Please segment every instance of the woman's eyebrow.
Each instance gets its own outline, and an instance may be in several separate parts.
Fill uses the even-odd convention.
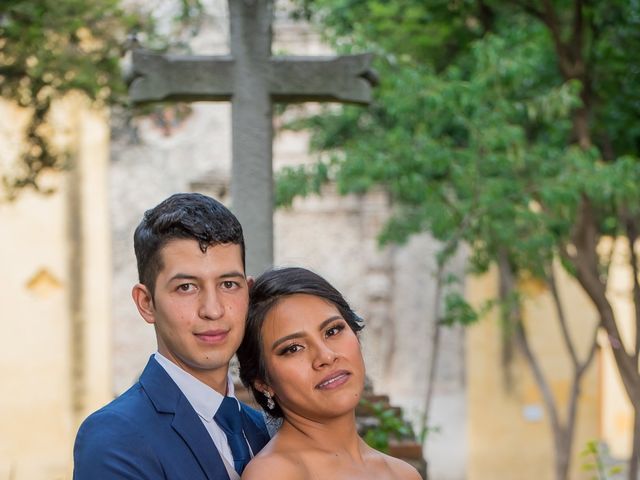
[[[287,341],[292,339],[304,337],[306,333],[302,332],[296,332],[282,337],[274,342],[272,346],[272,350],[274,350],[281,344]]]
[[[291,334],[287,335],[276,340],[272,345],[272,350],[274,350],[281,344],[289,340],[303,337],[307,334],[301,331],[299,332],[295,332]],[[319,325],[318,330],[320,331],[324,329],[327,325],[334,321],[343,318],[339,315],[333,315],[325,320]]]
[[[341,319],[342,319],[342,316],[338,315],[333,315],[322,322],[318,328],[318,330],[322,330],[329,324],[336,320]]]

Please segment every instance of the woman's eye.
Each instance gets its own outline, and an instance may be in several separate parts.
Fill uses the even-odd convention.
[[[326,336],[331,337],[329,336],[334,336],[341,332],[345,327],[345,326],[341,324],[342,325],[336,325],[329,328],[326,332]]]
[[[292,354],[302,350],[302,346],[298,344],[293,344],[288,346],[281,351],[281,355]]]

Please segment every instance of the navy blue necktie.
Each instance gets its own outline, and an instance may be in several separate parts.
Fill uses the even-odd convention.
[[[234,459],[234,468],[240,475],[251,458],[249,449],[243,433],[241,416],[237,400],[232,397],[225,396],[219,408],[214,416],[216,422],[225,433]]]

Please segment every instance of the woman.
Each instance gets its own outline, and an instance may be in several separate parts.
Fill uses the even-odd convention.
[[[356,429],[355,410],[364,388],[365,370],[357,332],[362,329],[361,319],[353,312],[340,293],[317,274],[301,268],[286,268],[267,272],[259,277],[251,289],[249,311],[244,339],[237,353],[240,363],[240,376],[245,385],[250,388],[259,404],[273,416],[282,418],[282,426],[265,448],[249,463],[242,475],[242,480],[279,479],[398,479],[417,480],[421,478],[417,471],[407,463],[379,452],[368,446],[359,436]]]

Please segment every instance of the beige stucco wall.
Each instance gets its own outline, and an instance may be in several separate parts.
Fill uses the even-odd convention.
[[[0,223],[2,227],[0,262],[3,267],[4,286],[0,290],[0,302],[3,312],[0,318],[3,332],[0,351],[0,368],[4,393],[0,398],[0,478],[59,478],[66,467],[66,452],[73,430],[69,395],[68,320],[66,316],[66,297],[64,288],[66,248],[64,230],[64,198],[61,193],[45,199],[28,193],[17,203],[9,206],[0,204]],[[40,232],[34,232],[33,223],[40,225]]]
[[[601,426],[602,437],[609,449],[610,455],[619,462],[629,457],[631,453],[633,426],[633,410],[629,401],[615,365],[615,361],[605,335],[601,343],[608,346],[603,348],[601,361],[602,371],[601,375],[602,389],[602,413],[600,422]]]
[[[513,382],[510,389],[506,387],[502,362],[501,335],[497,313],[493,312],[468,330],[467,343],[467,397],[469,413],[468,430],[468,480],[553,480],[553,442],[544,403],[531,373],[523,357],[515,352],[512,365]],[[525,317],[532,349],[537,355],[558,403],[564,420],[571,378],[569,357],[560,342],[560,331],[549,294],[540,286],[532,283],[526,286],[530,296],[525,308]],[[599,416],[598,373],[595,361],[584,376],[575,437],[571,479],[588,479],[589,474],[580,470],[585,460],[579,456],[587,441],[598,438]],[[579,288],[561,272],[557,272],[562,295],[564,299],[571,332],[575,339],[579,355],[584,358],[596,319],[596,314]],[[497,276],[495,270],[480,278],[469,278],[468,295],[471,301],[478,305],[497,294]]]
[[[602,370],[601,376],[602,408],[601,424],[602,436],[610,450],[610,454],[616,459],[627,459],[631,453],[633,425],[633,411],[619,375],[607,336],[601,331],[600,343],[602,347],[602,356],[601,360]],[[620,240],[616,243],[612,263],[616,266],[612,270],[608,286],[608,297],[612,304],[618,323],[623,340],[632,340],[635,333],[635,315],[632,297],[632,282],[633,274],[628,263],[628,242]],[[627,341],[625,347],[630,351],[631,342]],[[611,244],[607,242],[602,248],[609,248]]]
[[[105,176],[108,136],[104,115],[85,109],[78,97],[58,105],[52,115],[59,135],[77,154],[80,167],[67,173],[47,175],[46,184],[56,189],[54,194],[46,196],[26,190],[14,203],[0,203],[0,262],[4,278],[0,292],[2,338],[0,342],[0,371],[3,394],[0,398],[0,479],[29,480],[68,478],[70,474],[72,442],[80,419],[96,405],[105,401],[109,391],[109,344],[107,335],[109,312],[108,292],[110,263],[106,209]],[[4,173],[12,160],[7,152],[14,155],[19,149],[17,128],[26,115],[9,104],[0,102],[0,136],[7,147],[2,162]],[[72,349],[73,331],[71,305],[81,305],[77,320],[83,324],[77,343],[81,348]],[[78,370],[72,369],[74,352],[91,352]],[[79,256],[80,272],[72,270],[72,258]],[[74,200],[70,193],[74,186],[80,186],[78,200]],[[80,250],[73,247],[80,244],[92,246]],[[75,300],[79,291],[84,293],[81,301]]]

